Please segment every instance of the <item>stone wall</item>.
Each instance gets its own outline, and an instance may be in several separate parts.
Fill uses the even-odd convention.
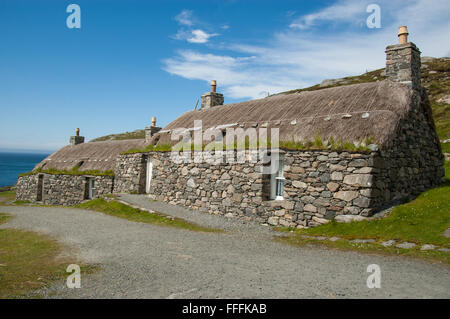
[[[36,175],[29,175],[25,176],[19,177],[17,182],[16,189],[16,200],[33,202],[37,200],[37,194],[38,176]]]
[[[403,201],[410,199],[426,190],[440,185],[445,175],[444,166],[444,158],[435,128],[427,95],[424,89],[413,93],[412,97],[412,101],[410,105],[411,109],[406,117],[400,120],[399,127],[392,144],[388,149],[380,151],[380,155],[378,159],[378,165],[379,173],[377,177],[377,187],[381,191],[384,203]]]
[[[247,162],[240,164],[224,164],[213,165],[206,163],[174,163],[168,153],[149,153],[153,160],[153,173],[150,193],[153,198],[171,203],[217,214],[256,220],[276,225],[297,227],[314,226],[327,222],[338,214],[348,214],[368,216],[372,214],[380,202],[374,183],[374,157],[376,153],[368,154],[341,152],[297,151],[287,151],[284,156],[285,165],[284,170],[285,183],[282,201],[267,200],[267,194],[269,178],[261,173],[261,166]]]
[[[147,156],[141,153],[133,154],[119,155],[116,161],[115,174],[115,178],[114,193],[145,193],[145,184],[146,168]]]
[[[112,193],[114,184],[114,178],[109,176],[83,176],[63,175],[39,174],[20,177],[17,186],[17,200],[25,200],[33,202],[37,201],[39,191],[38,190],[38,176],[43,175],[43,180],[42,203],[48,205],[75,205],[87,199],[87,178],[93,178],[95,187],[94,198],[96,198],[102,195]]]

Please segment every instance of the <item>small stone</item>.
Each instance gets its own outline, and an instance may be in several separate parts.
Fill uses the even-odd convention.
[[[433,250],[437,247],[431,244],[425,244],[419,249],[423,251],[428,250]]]
[[[339,215],[335,217],[335,220],[338,222],[350,223],[350,222],[367,220],[367,218],[357,215]]]
[[[375,239],[356,239],[351,241],[353,243],[371,243],[375,242]]]
[[[277,217],[271,216],[273,217],[269,217],[267,223],[274,226],[278,225],[279,221],[279,217]]]
[[[307,184],[303,182],[299,181],[294,181],[292,182],[292,186],[293,186],[297,188],[307,188]]]
[[[448,248],[441,248],[437,250],[439,251],[446,252],[450,252],[450,249]]]
[[[408,242],[404,242],[399,244],[398,244],[394,247],[405,249],[410,249],[416,246],[416,245],[417,244]]]
[[[229,213],[225,214],[225,217],[230,218],[234,217],[233,213]]]
[[[339,237],[332,237],[327,240],[334,242],[340,239]]]
[[[339,199],[346,201],[351,201],[356,198],[358,197],[359,193],[356,191],[339,191],[333,195],[334,198]]]
[[[192,187],[190,188],[195,188],[197,186],[193,179],[191,177],[187,182],[187,186]]]
[[[389,241],[382,242],[381,245],[383,245],[385,247],[389,247],[393,245],[393,243],[394,245],[396,241],[394,240],[387,240]]]
[[[338,181],[342,180],[343,178],[343,173],[335,171],[335,173],[334,171],[331,175],[331,180]]]
[[[310,204],[308,204],[304,206],[303,210],[307,212],[317,212],[317,208],[314,206]]]
[[[334,192],[339,188],[339,184],[334,182],[331,182],[327,184],[327,188],[332,192]]]

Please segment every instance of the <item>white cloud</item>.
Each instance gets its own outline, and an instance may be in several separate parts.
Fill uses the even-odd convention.
[[[202,30],[198,29],[194,30],[192,30],[191,33],[192,36],[187,38],[187,41],[191,43],[205,43],[209,41],[209,38],[219,35],[217,34],[209,34]]]
[[[447,16],[450,6],[447,0],[415,0],[407,3],[401,2],[402,7],[397,7],[400,2],[392,3],[387,0],[377,0],[382,10],[382,29],[372,29],[350,26],[339,32],[321,32],[321,28],[302,29],[289,27],[272,35],[265,43],[256,45],[237,43],[228,43],[223,47],[227,49],[227,54],[220,55],[181,50],[175,57],[164,61],[166,71],[188,79],[209,81],[213,79],[218,80],[219,89],[231,98],[256,98],[265,96],[267,92],[274,93],[315,84],[325,79],[360,74],[368,70],[384,67],[385,61],[384,50],[386,46],[397,42],[397,28],[401,25],[407,25],[410,32],[410,40],[416,43],[422,51],[422,55],[435,56],[439,57],[448,55],[450,51],[450,27]],[[335,4],[316,13],[295,19],[296,23],[305,27],[318,26],[339,14],[342,22],[351,22],[353,16],[359,16],[355,9],[361,2],[340,1]],[[364,5],[360,8],[364,21],[369,14]]]
[[[361,17],[364,17],[365,11],[367,5],[367,1],[355,0],[347,0],[343,1],[338,1],[337,3],[323,9],[317,12],[302,16],[291,23],[289,27],[303,30],[319,24],[325,22],[340,22],[345,21],[354,23],[358,23],[361,21]]]
[[[175,19],[179,24],[187,26],[192,26],[193,24],[192,17],[193,13],[191,10],[187,10],[185,9],[181,11],[181,13],[176,16]]]
[[[193,15],[193,11],[188,10],[184,9],[181,13],[176,16],[175,19],[180,25],[187,27],[188,28],[183,28],[179,29],[177,33],[173,38],[180,40],[184,40],[190,43],[202,44],[206,43],[211,39],[209,38],[214,37],[220,35],[216,33],[209,33],[199,28],[193,29],[194,25],[199,23],[194,23]]]

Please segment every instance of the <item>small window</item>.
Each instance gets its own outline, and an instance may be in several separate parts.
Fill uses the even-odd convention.
[[[273,200],[283,200],[283,196],[284,184],[285,179],[283,175],[284,164],[284,160],[283,155],[279,154],[279,156],[278,160],[272,160],[271,164],[272,166],[272,172],[270,182],[270,199]]]
[[[86,178],[85,184],[85,188],[84,199],[93,199],[95,196],[95,179],[93,178]]]

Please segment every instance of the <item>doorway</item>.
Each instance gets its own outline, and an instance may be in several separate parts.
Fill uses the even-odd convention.
[[[149,194],[151,189],[152,172],[153,168],[152,158],[149,156],[147,160],[146,175],[146,193]]]
[[[36,201],[41,201],[43,200],[43,196],[44,184],[43,186],[44,180],[44,175],[38,175],[37,193],[37,196]]]

